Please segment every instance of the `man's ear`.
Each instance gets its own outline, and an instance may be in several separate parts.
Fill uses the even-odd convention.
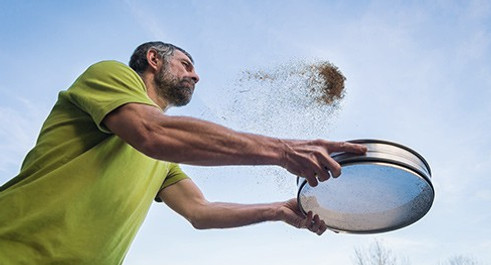
[[[146,57],[149,67],[155,71],[157,71],[158,70],[160,66],[161,60],[160,56],[157,51],[153,49],[149,49],[146,55]]]

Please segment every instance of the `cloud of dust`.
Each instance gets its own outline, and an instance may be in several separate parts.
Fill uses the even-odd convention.
[[[344,84],[345,78],[338,68],[329,62],[323,61],[311,63],[296,61],[268,69],[244,70],[229,88],[224,91],[224,98],[231,99],[218,107],[217,113],[225,124],[242,131],[264,134],[268,136],[308,139],[326,137],[333,118],[340,107],[341,101],[345,94]]]
[[[223,93],[223,98],[228,100],[219,104],[213,104],[215,114],[223,125],[242,131],[262,134],[275,137],[305,139],[326,138],[333,119],[341,107],[341,101],[345,95],[344,76],[338,68],[328,61],[317,61],[313,62],[299,61],[294,61],[266,69],[244,70]],[[254,170],[259,175],[272,175],[278,188],[282,191],[291,191],[291,185],[295,181],[286,170],[275,167],[261,167]]]

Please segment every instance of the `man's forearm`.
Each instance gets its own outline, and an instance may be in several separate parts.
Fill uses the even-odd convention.
[[[211,202],[204,207],[202,211],[197,211],[189,220],[194,227],[198,229],[223,228],[230,228],[244,226],[267,221],[274,221],[279,220],[279,216],[278,211],[282,204],[281,203],[259,204],[253,204],[249,205],[229,203]]]
[[[172,209],[187,219],[194,227],[199,229],[216,228],[227,228],[238,227],[268,221],[275,221],[279,220],[298,228],[306,228],[315,233],[322,234],[326,229],[325,223],[320,220],[310,212],[305,216],[299,209],[296,198],[284,202],[264,204],[250,204],[252,205],[230,203],[212,202],[207,201],[200,190],[191,179],[184,179],[162,190],[159,194],[160,198]]]
[[[173,162],[186,164],[212,166],[219,165],[281,165],[283,151],[286,147],[282,140],[264,136],[238,132],[214,123],[189,117],[182,117],[165,115],[157,108],[140,104],[127,104],[109,114],[104,121],[105,125],[114,133],[143,153],[156,159]]]
[[[237,132],[217,124],[189,117],[177,117],[164,115],[160,115],[159,120],[150,130],[152,142],[147,150],[153,158],[186,164],[210,166],[219,165],[279,165],[282,158],[283,150],[286,146],[278,139],[254,134]]]

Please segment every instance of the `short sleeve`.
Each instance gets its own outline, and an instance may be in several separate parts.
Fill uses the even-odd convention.
[[[184,179],[189,178],[182,170],[179,165],[174,163],[170,163],[168,173],[161,187],[157,193],[155,200],[157,202],[162,202],[158,195],[162,190]]]
[[[83,73],[65,93],[69,100],[79,108],[89,114],[99,129],[107,134],[111,132],[101,123],[106,115],[117,108],[128,103],[139,103],[151,105],[158,107],[148,96],[145,85],[139,75],[129,67],[122,63],[115,61],[102,61],[91,66]]]

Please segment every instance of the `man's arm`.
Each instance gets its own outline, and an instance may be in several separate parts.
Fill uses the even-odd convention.
[[[184,179],[162,190],[159,194],[160,198],[172,209],[184,217],[197,229],[222,228],[230,228],[243,226],[268,221],[282,221],[298,228],[305,228],[320,235],[328,228],[325,224],[317,215],[313,216],[311,212],[305,217],[299,210],[295,199],[284,202],[265,204],[240,204],[216,202],[208,202],[193,181],[189,179]]]
[[[285,140],[253,134],[238,132],[213,123],[189,117],[180,117],[164,115],[159,108],[143,104],[130,103],[122,106],[107,115],[103,122],[106,127],[141,152],[156,159],[185,164],[214,166],[223,165],[275,165],[282,166],[294,175],[305,177],[312,186],[317,185],[317,178],[322,181],[328,179],[331,173],[335,178],[341,174],[341,166],[329,156],[331,152],[343,152],[364,153],[366,150],[365,146],[343,142],[334,142],[322,140],[307,141],[299,140]]]

